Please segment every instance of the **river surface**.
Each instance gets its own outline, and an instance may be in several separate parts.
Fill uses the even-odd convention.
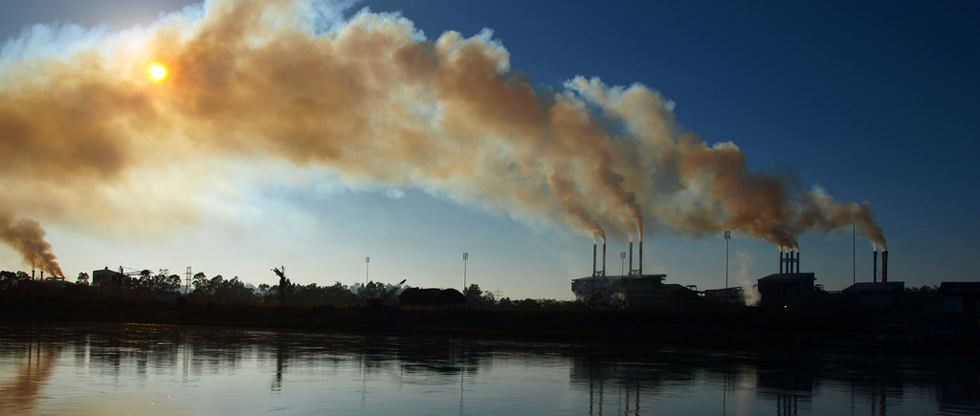
[[[896,349],[831,350],[703,348],[699,347],[631,346],[417,337],[401,337],[140,325],[102,325],[0,324],[0,415],[592,415],[980,415],[980,358],[975,351],[920,352]]]

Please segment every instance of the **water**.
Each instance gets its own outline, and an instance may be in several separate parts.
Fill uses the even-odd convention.
[[[897,350],[803,351],[791,348],[760,350],[595,345],[418,337],[392,337],[138,325],[0,325],[0,415],[312,415],[316,414],[483,415],[924,415],[980,414],[980,360],[974,351],[917,352]]]

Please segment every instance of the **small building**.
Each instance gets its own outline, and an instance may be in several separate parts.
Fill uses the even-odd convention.
[[[777,273],[758,279],[758,290],[762,298],[761,301],[762,306],[775,307],[788,307],[798,302],[813,292],[814,288],[815,277],[814,273]]]
[[[856,283],[842,291],[843,295],[857,299],[857,304],[863,307],[886,308],[892,308],[898,306],[905,290],[904,282],[861,282]]]
[[[942,282],[938,290],[939,295],[943,298],[943,311],[948,314],[959,315],[965,317],[980,317],[980,282]]]
[[[122,273],[111,270],[107,267],[103,270],[94,270],[92,276],[92,285],[95,287],[108,287],[112,286],[115,287],[130,283],[132,278]]]

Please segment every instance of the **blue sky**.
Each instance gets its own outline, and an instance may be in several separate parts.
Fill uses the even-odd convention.
[[[576,76],[599,77],[608,85],[644,84],[675,104],[674,113],[682,131],[697,133],[706,143],[732,142],[740,148],[752,170],[795,176],[804,190],[819,185],[840,201],[870,202],[890,248],[889,279],[916,286],[977,279],[980,224],[975,213],[980,204],[975,159],[980,152],[980,4],[973,2],[821,2],[814,4],[759,2],[548,2],[362,1],[347,10],[348,17],[358,10],[401,13],[431,40],[450,29],[469,37],[488,27],[510,55],[510,69],[524,74],[539,90],[561,90],[564,82]],[[277,281],[270,268],[283,264],[296,284],[364,281],[366,256],[371,256],[370,279],[426,287],[461,286],[463,250],[468,250],[467,281],[512,297],[571,298],[569,279],[589,275],[591,241],[564,227],[518,220],[476,204],[466,204],[411,188],[362,188],[316,172],[296,178],[271,175],[259,186],[238,186],[233,179],[226,184],[237,197],[225,207],[235,215],[203,214],[197,222],[165,231],[99,232],[97,226],[41,220],[68,277],[105,266],[198,271],[234,276],[255,284]],[[13,1],[6,2],[0,22],[0,38],[15,38],[26,25],[69,21],[88,28],[104,23],[107,32],[153,24],[159,13],[180,10],[185,1]],[[669,282],[714,289],[724,285],[725,243],[720,235],[704,238],[646,233],[645,272],[667,272]],[[802,271],[813,271],[828,290],[840,290],[851,283],[853,266],[850,228],[826,234],[808,234],[800,237]],[[737,233],[730,243],[731,280],[752,281],[778,269],[776,246]],[[871,280],[870,244],[857,240],[857,281]],[[609,270],[617,273],[625,241],[610,240]],[[6,270],[23,268],[16,253],[0,248],[0,266]],[[161,205],[182,195],[162,193]]]

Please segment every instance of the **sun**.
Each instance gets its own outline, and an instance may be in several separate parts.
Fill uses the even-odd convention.
[[[158,81],[164,79],[167,75],[167,70],[163,65],[159,64],[152,64],[148,69],[150,76],[154,79]]]

